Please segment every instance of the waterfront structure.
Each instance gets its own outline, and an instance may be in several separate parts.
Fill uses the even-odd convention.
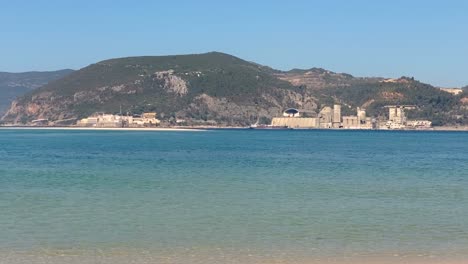
[[[409,122],[408,120],[406,126],[410,128],[419,129],[427,129],[432,127],[432,122],[427,120],[410,120]]]
[[[158,125],[161,121],[156,118],[156,113],[143,113],[142,115],[124,116],[122,117],[123,121],[123,126],[126,127],[150,127]]]
[[[335,104],[333,108],[333,128],[340,128],[341,126],[341,105],[337,104]]]
[[[286,117],[300,117],[300,113],[298,109],[292,108],[288,108],[290,109],[286,109],[283,113],[283,116]]]
[[[77,123],[78,126],[89,127],[121,127],[121,116],[108,114],[100,113],[96,113],[95,115],[79,120]]]
[[[366,110],[358,107],[357,110],[357,115],[355,116],[343,116],[342,119],[343,119],[342,126],[343,128],[352,129],[371,129],[375,126],[373,126],[372,118],[366,116]]]
[[[299,129],[313,128],[334,129],[342,128],[347,129],[415,129],[430,128],[432,124],[429,120],[407,120],[405,110],[410,109],[415,109],[415,106],[411,105],[396,105],[384,106],[389,109],[389,119],[380,119],[367,117],[365,109],[357,107],[356,111],[356,115],[341,116],[341,105],[335,104],[332,108],[328,106],[323,107],[317,116],[318,117],[302,117],[300,109],[290,108],[283,112],[283,117],[276,117],[272,119],[271,126],[278,127],[283,127]]]
[[[157,115],[157,113],[155,112],[146,112],[142,114],[142,117],[148,119],[156,119]]]
[[[92,116],[82,119],[77,122],[77,126],[90,127],[112,128],[121,127],[153,127],[159,125],[160,121],[156,118],[157,114],[155,113],[144,113],[141,115],[137,115],[127,116],[108,114],[101,113],[97,113]]]
[[[361,107],[357,107],[357,111],[358,123],[360,124],[364,124],[366,121],[366,110],[364,109],[359,108]]]
[[[299,129],[305,129],[318,128],[319,126],[319,120],[318,118],[310,117],[277,117],[272,119],[271,126],[276,127],[285,127]]]
[[[384,129],[426,129],[432,127],[432,122],[428,120],[408,120],[406,115],[405,110],[409,109],[416,109],[416,106],[412,105],[390,105],[385,107],[389,109],[389,119],[384,125],[379,128]]]
[[[389,121],[390,121],[397,124],[405,124],[407,120],[406,118],[405,111],[406,110],[408,110],[417,108],[413,105],[391,105],[387,106],[384,106],[389,109]]]
[[[121,127],[122,121],[122,120],[121,116],[117,115],[106,114],[102,114],[98,116],[98,122],[96,123],[96,127]]]
[[[343,116],[343,121],[342,126],[343,128],[354,129],[359,129],[360,127],[359,120],[357,116]]]
[[[328,106],[326,106],[322,108],[322,109],[319,113],[319,127],[322,128],[332,128],[333,112],[332,108]]]
[[[322,109],[319,114],[313,113],[313,115],[309,114],[310,117],[306,117],[302,115],[300,110],[294,108],[290,108],[286,109],[283,113],[283,117],[275,117],[272,119],[271,126],[274,127],[284,127],[298,129],[306,129],[329,128],[333,128],[334,120],[341,120],[341,105],[335,105],[333,110],[327,106]],[[337,128],[341,126],[341,121],[337,124]],[[302,111],[306,113],[309,111]]]
[[[78,121],[77,124],[78,126],[89,127],[96,127],[99,119],[97,116],[89,116],[91,117],[84,118]]]

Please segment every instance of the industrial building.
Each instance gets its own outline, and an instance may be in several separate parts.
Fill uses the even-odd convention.
[[[318,128],[327,129],[337,129],[341,128],[346,129],[407,129],[430,128],[432,124],[429,120],[407,120],[405,110],[416,108],[412,105],[394,105],[386,106],[389,110],[389,117],[387,121],[380,123],[374,118],[368,117],[364,108],[357,107],[356,111],[356,115],[344,116],[341,115],[341,105],[335,104],[332,108],[328,106],[323,107],[319,113],[314,117],[306,117],[301,114],[301,110],[293,108],[286,109],[283,113],[283,117],[276,117],[272,119],[271,126],[274,127],[285,127],[299,129],[314,129]]]
[[[326,106],[322,108],[322,109],[319,113],[319,127],[322,128],[332,128],[332,124],[333,112],[332,108],[328,106]]]
[[[406,116],[405,110],[409,110],[416,109],[416,106],[412,105],[389,105],[385,106],[388,110],[389,116],[388,121],[383,125],[379,127],[382,129],[412,129],[429,128],[432,126],[432,122],[428,120],[408,120]]]
[[[288,108],[290,109],[286,109],[283,113],[283,116],[286,117],[300,117],[300,113],[299,110],[298,110],[294,108]]]
[[[302,117],[300,110],[293,108],[286,109],[283,113],[283,117],[276,117],[272,119],[271,126],[276,127],[284,127],[300,129],[332,128],[341,128],[341,105],[334,105],[334,108],[326,107],[323,108],[318,115],[314,113],[315,117]]]
[[[417,108],[413,105],[391,105],[387,106],[384,106],[389,109],[389,114],[388,125],[393,127],[396,128],[402,128],[405,126],[407,119],[405,114],[405,110],[408,109],[413,109]]]
[[[319,119],[317,118],[306,117],[302,118],[286,117],[276,117],[278,118],[273,118],[271,124],[274,127],[280,127],[297,128],[295,129],[302,128],[318,128],[319,126]]]
[[[333,128],[340,128],[341,126],[341,105],[335,104],[333,108],[333,122],[332,124]]]
[[[343,116],[342,119],[343,119],[342,126],[343,128],[352,129],[371,129],[376,127],[373,124],[372,118],[366,116],[366,110],[358,107],[357,110],[357,115],[355,116]]]
[[[134,115],[128,116],[108,114],[101,113],[97,113],[89,117],[82,119],[77,122],[77,126],[88,127],[114,128],[117,127],[152,127],[156,126],[161,122],[156,118],[157,114],[153,112],[151,113],[144,113],[141,115]]]

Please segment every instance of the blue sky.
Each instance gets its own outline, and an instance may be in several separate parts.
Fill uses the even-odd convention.
[[[95,62],[109,58],[142,55],[158,55],[200,53],[210,51],[221,51],[279,69],[322,67],[333,71],[349,73],[358,76],[382,76],[386,77],[413,76],[417,79],[431,84],[450,87],[468,85],[468,1],[395,0],[381,1],[350,0],[304,1],[244,0],[228,1],[215,0],[183,1],[121,1],[97,0],[93,1],[49,0],[12,1],[0,0],[0,71],[52,70],[66,68],[78,69]]]

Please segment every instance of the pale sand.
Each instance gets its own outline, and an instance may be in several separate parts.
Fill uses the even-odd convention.
[[[444,126],[440,127],[434,127],[433,130],[438,131],[468,131],[468,126]]]
[[[18,129],[51,130],[89,130],[112,131],[203,131],[215,129],[248,129],[248,127],[230,127],[208,126],[201,126],[187,127],[181,126],[161,128],[108,128],[86,127],[75,127],[71,126],[63,127],[45,127],[23,126],[0,126],[0,129]],[[468,126],[444,126],[442,127],[435,127],[427,129],[409,129],[395,130],[379,129],[375,131],[468,131]],[[350,129],[335,129],[331,128],[329,129],[317,128],[313,129],[314,130],[321,130],[344,131],[350,131]]]
[[[138,264],[221,264],[225,263],[234,264],[401,264],[468,264],[468,256],[441,257],[428,255],[405,255],[392,254],[384,256],[358,256],[346,257],[342,256],[330,257],[316,257],[310,256],[306,257],[294,254],[294,252],[271,255],[265,254],[260,255],[247,251],[233,253],[220,250],[207,252],[207,251],[190,250],[167,252],[134,251],[120,250],[103,251],[99,250],[91,251],[59,250],[42,250],[33,252],[0,252],[0,264],[23,264],[21,263],[40,264],[127,264],[131,263]]]
[[[115,256],[111,257],[107,256],[98,257],[94,256],[44,256],[11,255],[7,256],[0,256],[0,264],[90,264],[151,264],[222,264],[226,263],[233,264],[468,264],[468,259],[462,260],[444,260],[422,259],[387,259],[375,258],[371,259],[361,258],[353,258],[345,259],[335,258],[308,260],[304,260],[292,258],[276,259],[260,259],[244,257],[236,259],[211,257],[209,258],[195,258],[172,257],[158,256],[136,256],[132,257],[124,256],[117,257]]]
[[[193,128],[137,128],[107,128],[85,127],[30,127],[26,126],[22,127],[14,127],[0,126],[0,129],[29,130],[73,130],[96,131],[204,131],[203,129]]]

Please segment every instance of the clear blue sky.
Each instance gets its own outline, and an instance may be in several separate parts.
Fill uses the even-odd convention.
[[[199,53],[210,51],[221,51],[279,69],[322,67],[333,71],[344,72],[359,76],[382,76],[386,77],[413,76],[417,79],[441,86],[457,86],[468,85],[468,1],[394,0],[348,0],[314,1],[274,0],[226,1],[222,0],[172,1],[66,0],[44,0],[16,1],[0,0],[0,71],[51,70],[65,68],[77,69],[98,61],[109,58],[142,55],[157,55]]]

